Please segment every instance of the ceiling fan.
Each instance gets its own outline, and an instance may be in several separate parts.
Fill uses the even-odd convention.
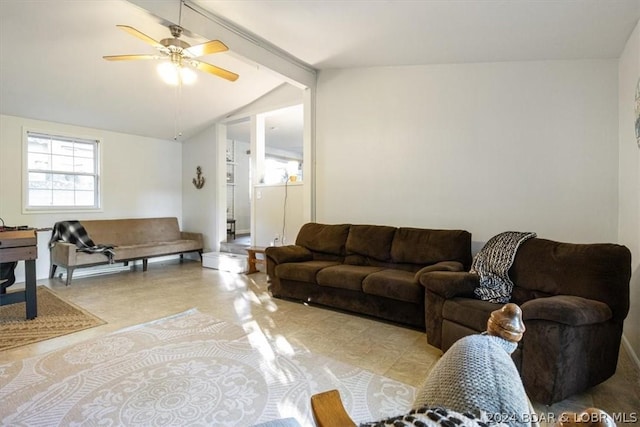
[[[159,59],[170,61],[161,63],[158,70],[165,81],[171,84],[186,83],[195,80],[195,75],[189,67],[190,66],[201,71],[206,72],[231,81],[236,81],[240,75],[211,64],[197,60],[196,58],[205,55],[227,51],[228,47],[218,39],[192,46],[180,38],[184,29],[178,25],[169,26],[172,37],[157,41],[136,29],[126,25],[116,25],[121,29],[154,47],[158,50],[159,54],[138,54],[103,56],[104,59],[109,61]],[[163,76],[163,72],[169,72]]]

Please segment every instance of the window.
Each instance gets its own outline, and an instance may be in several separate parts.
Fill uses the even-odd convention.
[[[267,156],[265,159],[265,175],[264,184],[275,184],[284,183],[290,180],[294,175],[296,180],[302,180],[302,165],[300,161],[296,160],[291,160]]]
[[[61,210],[98,209],[100,205],[99,182],[99,140],[76,138],[26,131],[26,160],[27,166],[26,189],[26,210]]]

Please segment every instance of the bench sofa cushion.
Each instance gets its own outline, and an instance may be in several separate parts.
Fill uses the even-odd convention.
[[[167,242],[181,240],[181,235],[177,218],[173,217],[165,218],[144,218],[122,219],[90,220],[82,220],[81,222],[87,232],[88,236],[97,244],[101,244],[119,246],[127,246],[147,243],[150,242]]]

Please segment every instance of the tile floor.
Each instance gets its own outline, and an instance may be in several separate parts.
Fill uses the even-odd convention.
[[[61,296],[108,322],[104,325],[69,335],[6,351],[0,353],[0,362],[19,359],[46,352],[133,325],[153,320],[194,308],[224,320],[254,328],[259,327],[268,338],[288,341],[292,345],[370,370],[376,373],[416,386],[420,384],[441,354],[439,350],[427,344],[424,333],[379,321],[288,301],[271,298],[267,292],[266,274],[238,275],[201,267],[199,262],[185,260],[150,263],[148,271],[143,273],[141,266],[135,266],[134,270],[91,277],[74,277],[72,284],[66,288],[62,279],[39,280],[37,284],[48,286]],[[609,380],[581,394],[550,406],[534,404],[536,411],[545,419],[550,412],[557,415],[566,410],[579,411],[587,407],[595,406],[631,420],[635,417],[640,424],[640,374],[622,348],[617,374]]]

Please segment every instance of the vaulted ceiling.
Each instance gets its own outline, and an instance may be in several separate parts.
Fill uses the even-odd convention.
[[[234,83],[201,73],[195,85],[183,87],[180,93],[159,80],[156,74],[154,61],[103,61],[102,55],[155,52],[151,46],[117,28],[117,24],[131,25],[156,40],[168,37],[167,22],[124,0],[79,1],[75,0],[0,0],[0,113],[171,140],[178,129],[187,138],[221,117],[251,102],[282,84],[284,80],[269,70],[232,52],[207,55],[201,59],[240,74],[240,78]],[[194,0],[196,5],[269,42],[316,69],[466,62],[617,58],[640,16],[640,0],[459,0],[389,1],[376,0],[342,1]],[[186,34],[183,39],[193,45],[208,40],[195,34]]]

